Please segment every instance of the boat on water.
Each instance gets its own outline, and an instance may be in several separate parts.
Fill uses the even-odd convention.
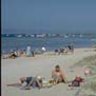
[[[21,38],[23,36],[21,35],[17,35],[18,38]]]
[[[69,36],[68,35],[64,35],[64,38],[68,38]]]
[[[78,36],[81,38],[84,36],[81,34]]]
[[[96,39],[92,39],[90,40],[96,42]]]
[[[25,37],[29,37],[30,36],[26,34]]]
[[[7,34],[4,36],[8,37],[11,35]]]
[[[73,33],[72,37],[76,37],[75,33],[74,35]]]
[[[43,38],[47,35],[45,34],[37,34],[36,37],[39,38]]]
[[[33,38],[36,36],[32,34],[32,35],[29,36]]]

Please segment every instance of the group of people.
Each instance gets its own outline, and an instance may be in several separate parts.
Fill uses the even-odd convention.
[[[74,53],[74,49],[73,45],[69,45],[65,48],[55,49],[55,53],[59,55],[62,54],[66,53],[67,54],[69,52]]]
[[[26,50],[11,50],[11,52],[9,54],[3,55],[3,59],[11,58],[14,59],[18,57],[24,56],[29,57],[34,57],[36,52],[34,50],[33,52],[31,46],[27,46]],[[42,53],[46,52],[46,48],[44,47],[41,48],[41,53]]]
[[[46,81],[44,77],[40,76],[32,77],[33,76],[29,77],[23,77],[19,79],[20,82],[18,84],[22,87],[20,88],[26,89],[35,88],[33,87],[38,88],[40,89],[40,88],[52,86],[60,83],[68,83],[68,86],[71,87],[79,87],[82,82],[84,82],[84,79],[79,76],[76,76],[74,80],[70,81],[71,82],[66,81],[66,78],[63,71],[61,69],[59,65],[56,65],[53,71],[52,72],[52,78],[51,79]],[[16,84],[9,84],[6,86],[14,86],[18,83],[14,83]]]
[[[10,54],[3,55],[3,59],[11,58],[14,59],[18,57],[24,56],[29,57],[34,57],[35,55],[40,53],[41,54],[42,54],[46,52],[46,48],[44,47],[41,48],[41,50],[38,50],[41,52],[36,52],[36,49],[34,52],[31,47],[32,46],[27,46],[26,50],[14,50],[9,53]],[[74,51],[73,45],[69,45],[65,48],[55,49],[55,53],[59,55],[61,54],[70,52],[73,53]]]

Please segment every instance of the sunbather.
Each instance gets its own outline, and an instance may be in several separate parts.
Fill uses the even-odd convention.
[[[65,78],[64,74],[60,68],[59,64],[58,66],[57,64],[55,68],[52,72],[52,77],[54,81],[55,84],[57,84],[61,82],[64,82],[65,84]]]
[[[24,77],[20,78],[20,82],[18,83],[11,84],[7,84],[7,86],[14,86],[18,85],[25,89],[30,89],[30,87],[34,87],[33,88],[35,87],[40,89],[42,86],[42,79],[44,79],[40,76],[35,76],[37,77]],[[25,85],[22,84],[26,83],[25,84]]]
[[[12,52],[9,54],[3,55],[2,58],[5,59],[11,58],[14,59],[19,56],[14,52]]]
[[[45,78],[40,76],[36,76],[38,77],[24,77],[20,78],[20,82],[19,83],[7,84],[7,86],[21,87],[23,89],[27,89],[27,90],[31,88],[31,87],[36,88],[40,88],[38,89],[43,88],[48,88],[53,86],[54,84],[54,80],[53,79],[45,80]]]

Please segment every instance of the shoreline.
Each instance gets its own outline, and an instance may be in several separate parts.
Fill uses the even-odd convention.
[[[82,49],[96,49],[94,44],[93,46],[83,47],[74,47],[75,50]],[[54,52],[54,49],[50,49],[52,50],[48,50],[44,53],[50,53]],[[6,52],[5,54],[4,52],[5,55],[11,52]],[[1,55],[3,55],[3,50],[2,52],[1,50]],[[57,49],[61,49],[59,48],[54,48]],[[63,48],[65,47],[60,47]],[[37,47],[36,49],[38,49]],[[20,48],[20,50],[21,50],[21,49]]]

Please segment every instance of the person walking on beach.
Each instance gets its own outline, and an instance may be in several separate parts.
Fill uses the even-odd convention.
[[[42,53],[46,52],[46,48],[44,47],[42,47],[41,51],[42,49]]]
[[[69,44],[71,45],[68,45],[68,50],[72,53],[74,53],[74,49],[73,44]]]
[[[65,78],[64,74],[61,69],[59,65],[56,65],[54,70],[52,72],[52,77],[53,79],[55,84],[57,84],[61,82],[65,83]]]
[[[28,57],[32,56],[31,47],[32,46],[27,46],[26,53],[26,54]]]

